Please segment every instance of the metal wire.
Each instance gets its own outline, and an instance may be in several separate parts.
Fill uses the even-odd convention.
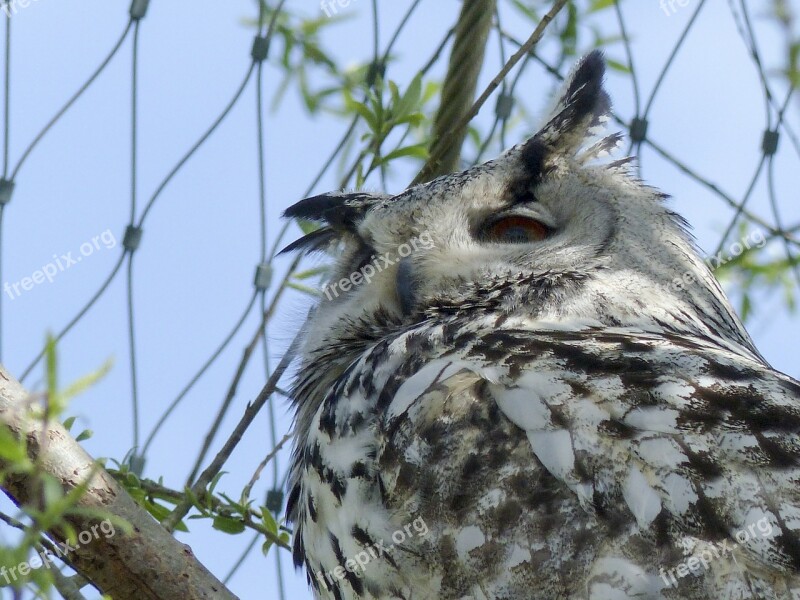
[[[130,226],[141,227],[173,179],[203,146],[241,101],[251,80],[255,80],[259,240],[258,263],[271,265],[290,225],[285,223],[273,240],[268,237],[267,216],[267,180],[269,163],[265,148],[264,89],[269,66],[252,59],[241,83],[221,112],[158,184],[140,214],[138,210],[138,173],[139,115],[138,94],[139,20],[129,20],[121,36],[89,77],[27,145],[12,170],[10,156],[11,53],[12,49],[11,22],[5,21],[3,178],[14,182],[36,147],[108,66],[132,33],[131,96]],[[87,302],[56,336],[59,341],[73,329],[103,296],[127,259],[126,299],[131,385],[133,443],[142,461],[169,418],[211,366],[230,348],[231,344],[256,311],[248,351],[238,365],[230,388],[220,407],[188,479],[195,486],[217,474],[229,456],[219,452],[211,465],[196,480],[221,424],[234,402],[237,385],[253,354],[261,353],[264,378],[271,381],[276,372],[271,369],[268,324],[299,260],[292,263],[286,273],[268,288],[248,292],[245,309],[235,316],[232,327],[157,420],[140,449],[140,415],[135,336],[134,252],[124,248],[111,272]],[[720,249],[742,219],[764,228],[771,237],[779,239],[799,287],[800,277],[797,265],[800,225],[785,225],[775,181],[777,168],[774,154],[762,153],[745,189],[738,194],[728,192],[648,135],[634,146],[638,155],[645,147],[717,197],[732,214],[720,243]],[[516,99],[517,85],[538,63],[549,82],[561,78],[563,56],[556,61],[547,61],[532,45],[525,46],[502,28],[500,6],[494,12],[494,27],[502,71],[475,104],[453,112],[436,145],[444,152],[457,125],[466,127],[469,123],[465,109],[473,116],[493,93]],[[785,115],[794,91],[789,89],[781,105],[773,93],[746,2],[729,0],[729,7],[741,37],[753,61],[759,88],[763,92],[765,130],[785,133],[800,159],[800,143]],[[631,77],[635,118],[646,120],[661,93],[667,73],[678,64],[679,53],[691,35],[706,0],[699,1],[648,94],[635,64],[635,55],[623,6],[616,0],[613,5]],[[392,33],[384,53],[380,52],[381,17],[377,0],[372,0],[372,65],[391,68],[391,51],[422,0],[414,0]],[[311,194],[347,146],[358,137],[360,118],[352,118],[304,195]],[[258,0],[258,35],[271,40],[277,28],[284,0],[270,10],[264,0]],[[494,139],[504,148],[509,117],[496,113],[492,124],[479,147],[475,161],[479,160]],[[761,174],[765,175],[771,216],[759,215],[748,203],[756,196]],[[268,444],[275,446],[279,434],[272,396],[265,397]],[[287,475],[277,458],[272,463],[268,488],[282,489]],[[451,73],[474,72],[476,64],[473,51],[451,64]],[[449,31],[423,70],[427,72],[438,60],[453,31]],[[3,225],[6,205],[0,205],[0,283],[3,265]],[[362,154],[341,177],[343,186],[351,183]],[[256,545],[249,544],[227,576],[231,578]],[[283,596],[281,552],[276,552],[279,592]],[[20,379],[25,379],[43,356],[43,350],[24,371]],[[0,294],[0,358],[3,339],[2,298]],[[631,119],[616,115],[617,122],[628,128]],[[385,187],[386,170],[382,167],[378,175]],[[286,369],[288,354],[279,366]],[[271,382],[273,390],[277,389],[277,379]],[[170,519],[181,518],[178,510]],[[228,440],[225,448],[236,446]],[[510,49],[517,51],[509,60]]]

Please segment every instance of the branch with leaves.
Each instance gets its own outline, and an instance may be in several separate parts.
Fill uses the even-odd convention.
[[[194,556],[190,548],[175,539],[137,503],[105,469],[84,451],[63,425],[52,419],[49,411],[40,409],[35,400],[4,368],[0,367],[0,469],[3,489],[33,524],[24,531],[32,547],[43,532],[63,549],[61,558],[103,592],[118,600],[171,600],[175,598],[224,599],[236,598]],[[104,521],[113,524],[110,535],[92,535],[90,543],[83,543],[85,532],[96,533]],[[23,551],[18,558],[23,571],[30,571],[29,548],[22,544]],[[17,573],[21,585],[26,573]]]

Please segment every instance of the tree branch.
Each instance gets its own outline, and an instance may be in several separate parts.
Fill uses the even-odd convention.
[[[78,508],[102,511],[132,524],[132,533],[126,534],[118,530],[107,537],[95,535],[90,543],[76,544],[65,557],[68,563],[100,590],[118,600],[171,600],[178,598],[233,600],[237,598],[195,558],[190,548],[175,539],[127,494],[116,481],[89,456],[59,423],[49,423],[43,432],[43,422],[32,417],[29,410],[29,393],[0,366],[0,419],[16,436],[26,438],[30,457],[48,474],[60,482],[65,494],[84,484],[88,488],[78,502]],[[27,476],[10,473],[4,482],[4,490],[17,505],[39,508],[44,506],[43,490]],[[96,531],[100,519],[82,510],[69,513],[65,519],[77,532]],[[47,534],[58,542],[65,542],[64,532],[53,530]],[[0,459],[0,469],[11,467]]]

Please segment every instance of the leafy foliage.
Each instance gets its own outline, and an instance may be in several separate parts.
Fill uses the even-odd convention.
[[[102,511],[80,507],[78,503],[86,491],[90,475],[81,483],[66,493],[57,479],[47,473],[39,458],[33,459],[28,447],[28,438],[18,434],[0,422],[0,486],[9,478],[25,478],[28,485],[40,489],[43,502],[41,506],[20,506],[17,515],[3,515],[3,520],[18,530],[17,540],[0,542],[0,587],[10,586],[18,589],[27,588],[35,590],[37,597],[46,597],[53,584],[52,562],[69,554],[69,545],[77,545],[79,533],[66,519],[71,516],[86,516],[100,521],[108,520],[116,531],[129,531],[129,525],[117,518]],[[27,403],[18,409],[26,411],[29,418],[42,423],[43,432],[49,422],[60,419],[68,408],[70,400],[100,380],[111,368],[110,362],[84,377],[63,388],[59,386],[57,353],[55,340],[48,335],[45,356],[45,391],[31,395]],[[44,535],[48,531],[59,531],[66,541],[66,545],[52,542]],[[75,417],[67,417],[63,423],[67,431],[74,425]],[[78,434],[77,439],[88,439],[92,433],[85,431]]]

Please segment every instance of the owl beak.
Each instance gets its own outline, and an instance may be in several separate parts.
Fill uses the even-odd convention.
[[[416,298],[417,284],[414,278],[413,270],[410,258],[403,258],[399,263],[396,276],[396,288],[401,310],[403,315],[407,316],[411,314],[416,304]]]

